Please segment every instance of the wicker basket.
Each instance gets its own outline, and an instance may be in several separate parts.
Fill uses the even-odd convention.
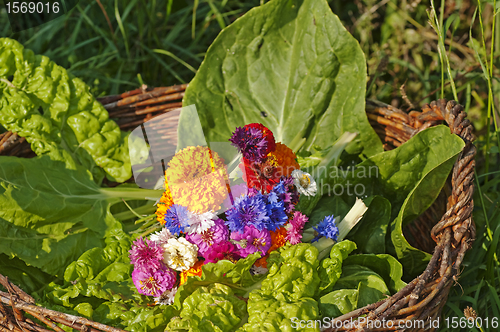
[[[366,111],[371,124],[383,142],[386,151],[400,146],[421,130],[444,122],[450,127],[451,131],[461,137],[466,144],[455,164],[447,184],[434,203],[423,215],[406,227],[404,231],[412,245],[429,253],[433,253],[432,258],[424,272],[396,294],[386,299],[336,318],[333,322],[343,326],[329,331],[410,331],[435,330],[431,327],[419,328],[414,326],[406,328],[414,320],[435,321],[439,317],[453,283],[458,280],[461,265],[466,251],[470,248],[475,237],[475,226],[471,216],[473,208],[473,184],[475,147],[472,143],[473,138],[472,127],[462,107],[453,101],[441,100],[424,105],[421,112],[412,111],[408,114],[394,107],[375,101],[367,100]],[[82,331],[121,331],[121,330],[81,318],[60,313],[36,306],[32,298],[0,275],[0,282],[8,289],[8,293],[0,292],[0,301],[9,306],[3,306],[0,302],[0,330],[17,331],[48,331],[47,327],[55,331],[62,331],[54,322],[64,324]],[[145,86],[120,95],[104,97],[99,100],[123,130],[131,129],[155,117],[180,107],[186,84],[170,87],[149,89]],[[7,132],[0,136],[0,155],[14,155],[22,157],[34,157],[28,143],[14,133]],[[48,325],[44,327],[24,317],[23,310]],[[361,316],[365,317],[365,324],[348,324]],[[176,135],[171,136],[171,144],[176,144]],[[175,126],[170,126],[169,131],[175,135]]]

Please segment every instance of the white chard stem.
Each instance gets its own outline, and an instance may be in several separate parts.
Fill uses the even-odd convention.
[[[350,231],[361,219],[368,208],[361,199],[357,198],[356,197],[356,201],[354,205],[351,209],[343,219],[337,226],[339,230],[338,242],[342,241],[347,235]]]

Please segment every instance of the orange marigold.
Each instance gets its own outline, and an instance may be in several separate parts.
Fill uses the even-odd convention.
[[[270,231],[271,237],[271,242],[272,242],[271,246],[267,252],[267,254],[259,259],[253,264],[258,267],[263,267],[267,268],[267,257],[268,259],[270,253],[275,250],[283,246],[287,243],[286,238],[287,232],[286,228],[282,226],[275,231]]]
[[[183,285],[187,280],[189,276],[196,276],[201,277],[202,273],[202,266],[204,265],[204,261],[202,260],[198,260],[191,268],[187,270],[180,273],[180,285]]]
[[[266,254],[266,255],[257,260],[254,264],[258,267],[262,267],[267,268],[267,259],[269,256],[269,254]]]
[[[296,169],[301,169],[296,159],[297,158],[294,152],[288,147],[284,144],[278,142],[276,145],[275,151],[269,154],[272,155],[277,159],[278,169],[279,175],[291,176],[292,171]]]
[[[157,220],[163,225],[165,224],[165,215],[168,210],[174,203],[168,186],[168,182],[166,181],[165,180],[165,185],[166,189],[163,193],[161,198],[157,205],[156,216],[157,216]]]
[[[268,251],[268,253],[269,253],[285,245],[286,243],[286,239],[287,231],[285,227],[281,227],[274,231],[270,231],[272,244]]]
[[[191,212],[201,213],[218,210],[221,204],[227,195],[227,189],[226,182],[227,178],[226,171],[223,159],[207,147],[201,146],[194,147],[192,146],[184,149],[179,152],[170,160],[166,174],[173,200],[177,204],[187,207]]]

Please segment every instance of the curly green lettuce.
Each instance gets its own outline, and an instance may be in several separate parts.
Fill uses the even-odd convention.
[[[318,319],[319,315],[318,303],[313,297],[316,292],[320,282],[317,270],[318,266],[318,249],[310,244],[302,243],[297,245],[280,248],[278,252],[272,253],[268,261],[270,266],[268,275],[262,282],[262,287],[251,292],[248,301],[248,322],[238,331],[318,331],[318,327],[295,328],[294,322],[303,320],[310,321]]]
[[[108,113],[89,91],[89,87],[81,80],[73,76],[45,56],[35,54],[13,39],[0,38],[0,124],[7,129],[17,133],[31,143],[31,147],[37,155],[48,155],[54,160],[64,161],[70,169],[75,169],[75,163],[82,165],[91,171],[95,181],[99,183],[105,176],[112,181],[123,182],[131,177],[131,167],[128,155],[128,140],[117,124],[109,118]]]
[[[237,298],[230,287],[219,283],[214,283],[207,286],[200,287],[184,300],[182,309],[179,316],[171,319],[165,331],[189,331],[224,332],[234,331],[237,326],[241,323],[242,319],[246,314],[246,302]]]

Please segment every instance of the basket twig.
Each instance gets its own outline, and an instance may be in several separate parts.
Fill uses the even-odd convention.
[[[48,332],[50,331],[61,332],[65,331],[56,323],[64,325],[83,332],[97,332],[101,331],[108,332],[125,332],[123,330],[103,324],[81,317],[63,313],[37,306],[34,299],[17,286],[11,283],[8,278],[0,274],[0,284],[6,288],[8,292],[0,291],[0,331],[15,331],[26,332],[30,331],[41,332]],[[43,326],[24,316],[25,312],[26,313],[47,326]]]

